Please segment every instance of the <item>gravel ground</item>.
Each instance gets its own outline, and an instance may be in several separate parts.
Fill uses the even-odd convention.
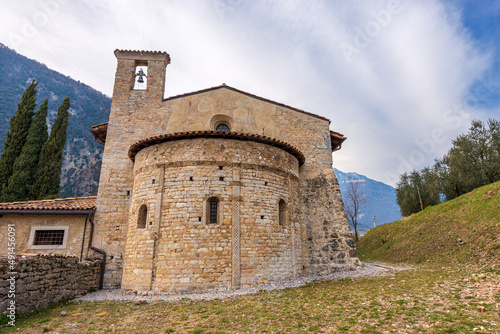
[[[362,267],[357,270],[337,272],[329,275],[323,276],[316,275],[297,278],[298,279],[270,283],[237,290],[226,291],[214,291],[207,293],[172,295],[165,293],[144,296],[131,293],[126,293],[119,290],[101,290],[94,292],[75,298],[75,301],[101,301],[105,300],[149,302],[158,300],[175,301],[185,298],[195,300],[206,300],[226,298],[228,297],[255,293],[261,290],[265,290],[269,291],[301,286],[312,282],[343,279],[345,278],[368,277],[377,277],[393,275],[396,271],[416,269],[418,267],[405,265],[394,265],[385,263],[369,262],[364,262]]]

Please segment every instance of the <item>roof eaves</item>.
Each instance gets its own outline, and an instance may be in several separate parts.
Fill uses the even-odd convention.
[[[88,209],[55,209],[51,210],[31,209],[0,209],[0,215],[9,214],[21,214],[19,215],[28,214],[44,214],[65,215],[63,214],[70,215],[77,215],[81,214],[84,215],[91,213],[95,208],[90,208]]]
[[[293,146],[283,141],[273,138],[256,134],[250,133],[229,132],[223,131],[189,131],[185,132],[169,133],[162,135],[150,137],[139,141],[130,146],[128,153],[129,158],[133,161],[135,161],[135,155],[144,148],[153,145],[166,142],[188,139],[203,138],[223,138],[244,141],[249,141],[256,142],[277,147],[295,156],[298,160],[300,166],[306,161],[303,153]]]
[[[36,200],[17,202],[0,203],[0,214],[79,214],[88,213],[95,208],[95,204],[96,196],[87,196],[89,197],[68,198],[64,198],[49,200]]]

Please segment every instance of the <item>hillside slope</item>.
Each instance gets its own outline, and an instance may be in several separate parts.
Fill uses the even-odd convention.
[[[455,199],[435,206],[427,208],[423,211],[395,222],[383,225],[369,231],[358,243],[358,251],[362,260],[376,260],[394,262],[409,262],[418,263],[426,261],[432,262],[477,263],[500,264],[500,181],[480,188]]]
[[[37,105],[41,104],[45,98],[49,98],[49,111],[48,120],[49,126],[53,123],[59,106],[67,95],[71,98],[71,104],[67,140],[64,150],[60,195],[64,197],[96,195],[101,165],[103,146],[95,143],[93,136],[89,132],[91,126],[108,121],[111,102],[110,98],[92,88],[48,68],[44,65],[34,60],[27,58],[0,44],[0,70],[2,74],[0,78],[0,154],[3,150],[6,135],[9,130],[9,120],[14,114],[23,92],[33,79],[38,80],[37,91]]]
[[[400,209],[396,202],[396,191],[392,186],[376,181],[358,173],[350,172],[346,173],[334,168],[334,171],[337,177],[342,195],[344,200],[347,189],[348,182],[351,180],[360,180],[362,183],[367,195],[368,199],[367,205],[358,221],[359,226],[358,231],[363,233],[373,227],[373,220],[372,216],[375,215],[376,219],[376,225],[379,225],[398,220],[402,218]]]

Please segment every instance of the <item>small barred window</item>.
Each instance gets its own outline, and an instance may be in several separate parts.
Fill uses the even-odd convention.
[[[34,239],[33,244],[34,245],[38,246],[39,245],[63,245],[64,239],[65,230],[36,230]]]

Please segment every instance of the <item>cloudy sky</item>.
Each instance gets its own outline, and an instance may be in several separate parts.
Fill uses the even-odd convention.
[[[468,129],[471,119],[500,118],[500,0],[443,1],[433,0],[367,0],[363,1],[235,0],[93,0],[81,1],[59,0],[0,0],[2,15],[0,22],[0,42],[28,57],[44,63],[50,68],[81,81],[111,96],[116,66],[115,49],[167,51],[173,60],[167,69],[166,97],[223,84],[327,117],[332,120],[331,129],[345,134],[348,138],[341,151],[334,153],[334,166],[346,172],[351,170],[394,186],[400,173],[430,165],[450,148],[452,139]]]

